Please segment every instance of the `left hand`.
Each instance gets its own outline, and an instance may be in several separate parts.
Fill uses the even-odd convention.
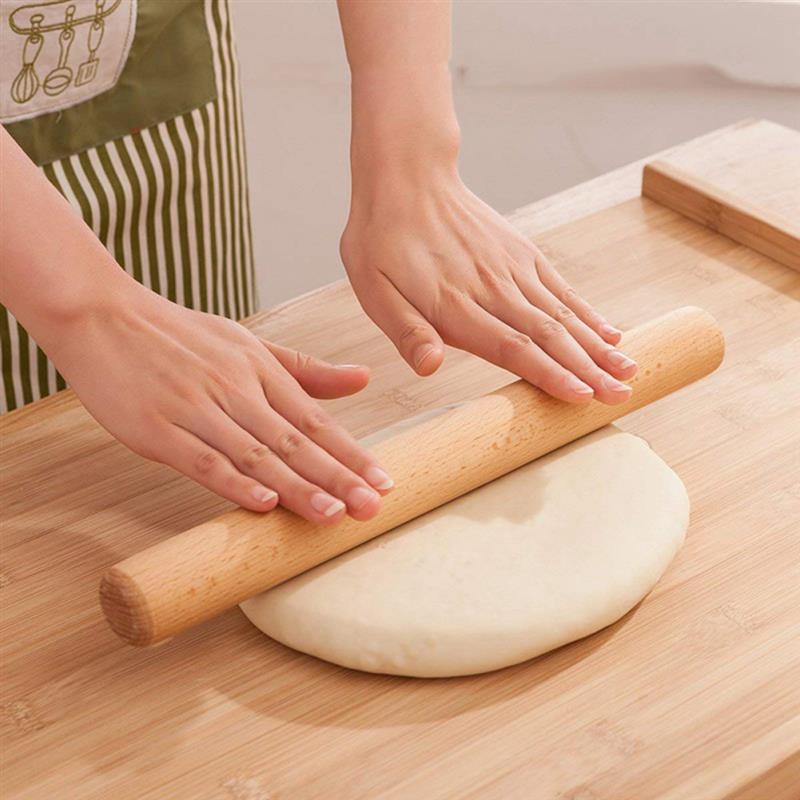
[[[520,376],[553,396],[576,404],[595,398],[610,405],[626,401],[632,389],[620,381],[633,377],[637,364],[614,347],[622,333],[613,327],[561,277],[540,251],[501,216],[466,188],[454,167],[414,170],[405,162],[402,170],[385,165],[373,179],[354,182],[353,206],[341,243],[341,253],[350,281],[365,311],[393,342],[402,356],[419,375],[431,375],[444,360],[444,343],[471,352]]]

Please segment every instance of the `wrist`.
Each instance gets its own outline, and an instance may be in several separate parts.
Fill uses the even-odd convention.
[[[460,146],[460,133],[453,103],[449,68],[446,62],[408,67],[401,65],[383,69],[371,68],[352,73],[352,119],[351,164],[355,192],[360,184],[379,174],[389,172],[429,174],[433,172],[455,172]]]
[[[50,283],[47,292],[40,295],[29,316],[23,313],[20,320],[40,346],[58,366],[60,353],[75,344],[79,344],[85,332],[94,325],[102,325],[119,316],[134,299],[135,294],[148,291],[125,273],[98,242],[91,264],[81,263],[78,268],[62,273],[63,277]]]
[[[0,160],[4,169],[0,187],[0,261],[2,268],[0,279],[0,300],[34,339],[50,356],[68,346],[76,331],[82,330],[82,322],[90,318],[114,313],[115,304],[124,303],[136,289],[148,292],[125,273],[68,202],[33,164],[7,132],[0,125]]]

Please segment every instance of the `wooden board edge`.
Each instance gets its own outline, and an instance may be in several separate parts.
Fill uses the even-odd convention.
[[[800,271],[800,226],[778,214],[760,208],[739,197],[662,160],[656,160],[645,165],[642,174],[642,195],[774,260]]]
[[[640,196],[641,171],[645,164],[655,160],[662,160],[688,149],[709,148],[738,135],[748,129],[782,127],[766,119],[746,118],[722,128],[716,129],[629,163],[568,188],[520,207],[506,215],[507,219],[525,235],[530,238],[568,223]]]
[[[750,782],[729,794],[725,795],[724,800],[762,800],[766,798],[773,800],[796,800],[800,786],[800,751],[794,753],[774,766],[757,779]]]

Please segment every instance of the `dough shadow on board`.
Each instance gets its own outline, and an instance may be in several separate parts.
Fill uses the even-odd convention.
[[[448,720],[498,704],[505,704],[504,718],[525,715],[548,695],[539,693],[548,683],[573,670],[591,670],[591,656],[610,641],[637,614],[638,604],[617,622],[591,635],[522,663],[489,673],[451,678],[411,678],[362,672],[338,666],[288,648],[259,632],[241,615],[241,620],[248,629],[247,655],[253,674],[244,680],[216,682],[213,687],[234,702],[262,716],[316,728],[375,729]],[[287,694],[287,680],[298,687],[295,694]]]

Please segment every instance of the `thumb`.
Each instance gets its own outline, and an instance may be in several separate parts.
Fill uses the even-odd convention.
[[[359,365],[336,365],[295,350],[265,341],[264,343],[267,348],[310,396],[320,399],[331,399],[351,395],[363,389],[369,381],[369,371],[367,367]]]
[[[387,281],[377,281],[365,291],[360,291],[360,287],[353,285],[360,303],[369,317],[376,323],[391,340],[400,354],[419,376],[429,376],[439,368],[444,358],[444,346],[441,338],[436,330],[410,302]]]

